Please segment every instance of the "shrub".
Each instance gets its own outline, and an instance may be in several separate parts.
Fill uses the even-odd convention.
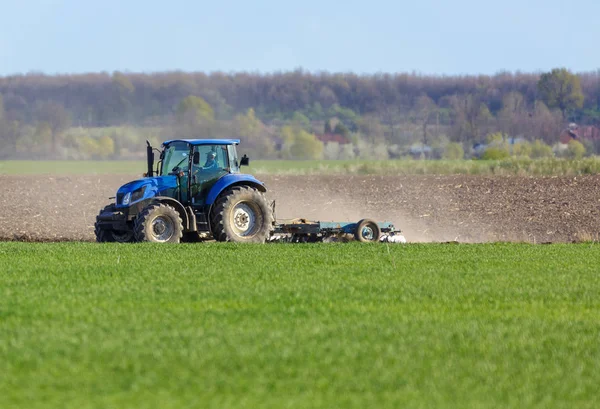
[[[536,140],[531,144],[531,148],[530,157],[533,159],[548,158],[553,156],[552,148],[540,140]]]
[[[486,149],[481,158],[481,159],[486,160],[500,160],[505,159],[510,157],[510,152],[506,146],[493,146]]]
[[[115,152],[115,145],[113,139],[108,135],[103,135],[98,141],[98,156],[105,159],[113,156]]]
[[[464,150],[461,144],[460,143],[452,142],[453,143],[448,143],[445,148],[443,154],[443,158],[445,159],[452,160],[456,160],[463,159],[464,157]]]
[[[570,159],[581,159],[585,154],[586,150],[584,146],[581,142],[575,140],[571,140],[568,144],[568,146],[564,156]]]
[[[512,148],[512,152],[513,156],[529,158],[531,155],[532,151],[532,147],[530,143],[526,141],[522,141],[524,142],[519,142],[513,145]]]
[[[324,147],[323,143],[316,138],[315,135],[309,133],[303,130],[299,130],[294,136],[293,142],[290,148],[290,154],[293,159],[320,159],[322,156]]]

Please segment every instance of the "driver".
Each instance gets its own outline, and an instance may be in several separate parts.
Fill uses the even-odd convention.
[[[192,196],[196,196],[200,194],[200,190],[204,183],[212,178],[215,173],[219,171],[219,169],[216,158],[216,152],[212,150],[207,153],[207,157],[204,166],[193,165],[193,171]]]
[[[216,152],[212,151],[211,151],[207,153],[207,158],[206,162],[202,168],[203,171],[213,171],[218,169],[218,166],[216,160]]]

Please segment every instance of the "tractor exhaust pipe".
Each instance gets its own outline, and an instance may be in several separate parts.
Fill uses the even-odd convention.
[[[147,145],[147,176],[149,177],[153,177],[153,172],[154,154],[153,149],[149,141],[147,140],[146,139]]]

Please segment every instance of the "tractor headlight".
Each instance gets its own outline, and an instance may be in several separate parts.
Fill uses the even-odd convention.
[[[122,205],[128,205],[130,203],[131,199],[131,192],[129,192],[125,194],[122,201]]]

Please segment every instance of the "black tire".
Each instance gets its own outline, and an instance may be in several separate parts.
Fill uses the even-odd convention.
[[[271,234],[273,227],[273,215],[272,210],[263,194],[251,186],[235,186],[222,193],[216,201],[211,212],[211,227],[214,239],[222,242],[226,241],[242,243],[264,243]]]
[[[155,203],[147,206],[136,218],[134,224],[134,231],[135,239],[140,242],[173,243],[179,243],[183,234],[183,223],[179,213],[172,207],[168,205],[159,203]]]
[[[117,231],[110,229],[104,229],[99,226],[98,215],[94,226],[96,241],[100,243],[107,242],[111,242],[128,243],[134,241],[134,235],[133,231]],[[99,215],[105,212],[110,211],[110,212],[114,211],[114,203],[106,206],[100,210]]]
[[[354,236],[357,241],[364,242],[378,242],[380,238],[381,234],[380,228],[376,222],[370,219],[361,219],[357,224]]]

